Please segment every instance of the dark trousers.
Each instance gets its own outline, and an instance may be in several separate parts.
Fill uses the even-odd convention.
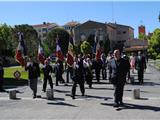
[[[3,90],[3,85],[4,81],[0,79],[0,90]]]
[[[115,88],[114,95],[114,102],[117,104],[121,103],[122,101],[123,103],[123,94],[124,84],[116,84],[118,85],[114,85],[114,90]]]
[[[90,89],[92,86],[92,76],[86,76],[86,81],[89,86]]]
[[[56,77],[56,86],[58,86],[58,81],[62,82],[60,83],[65,83],[64,78],[63,80],[62,74],[57,74]]]
[[[33,78],[35,79],[30,79],[29,81],[29,85],[32,91],[33,91],[33,95],[36,96],[37,92],[37,80],[38,82],[37,78]]]
[[[49,81],[50,87],[52,90],[53,88],[53,84],[51,76],[44,76],[43,91],[46,91],[47,83],[47,79]]]
[[[56,86],[58,86],[58,82],[60,79],[60,75],[57,74],[56,77]]]
[[[138,79],[140,84],[143,84],[143,78],[144,70],[138,70]]]
[[[105,72],[107,72],[106,69],[107,68],[102,68],[102,77],[104,81],[107,77],[107,73]]]
[[[78,80],[74,80],[73,82],[72,91],[72,96],[75,96],[76,91],[76,87],[78,83],[79,84],[82,95],[84,95],[85,91],[84,84],[84,80],[82,79]]]
[[[68,67],[66,75],[67,81],[65,82],[69,83],[69,81],[73,74],[73,71],[71,67]]]
[[[95,69],[96,76],[97,82],[100,82],[100,69]]]

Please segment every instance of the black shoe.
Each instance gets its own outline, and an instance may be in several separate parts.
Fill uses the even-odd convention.
[[[116,103],[112,106],[115,107],[119,107],[119,104]]]
[[[85,96],[84,93],[80,96]]]
[[[71,95],[72,99],[75,99],[75,96]]]
[[[125,104],[122,102],[120,102],[120,105],[123,106]]]
[[[34,99],[38,96],[35,95],[33,95],[33,99]]]
[[[46,90],[42,89],[43,92],[46,92]]]

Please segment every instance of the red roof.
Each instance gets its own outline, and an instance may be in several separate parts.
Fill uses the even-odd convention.
[[[74,27],[80,24],[81,23],[79,23],[75,21],[72,21],[65,24],[65,25],[69,26]]]
[[[51,25],[53,25],[58,26],[54,23],[45,23],[47,24],[43,24],[31,25],[34,27],[47,27]]]
[[[133,46],[126,48],[123,50],[128,51],[132,51],[145,50],[149,47],[147,46]]]

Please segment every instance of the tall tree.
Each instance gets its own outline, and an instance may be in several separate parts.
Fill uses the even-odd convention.
[[[59,40],[59,44],[61,48],[63,54],[66,55],[68,51],[69,37],[69,33],[63,29],[61,28],[56,28],[54,29],[47,34],[47,37],[45,41],[44,40],[44,44],[45,54],[46,52],[48,56],[49,55],[55,52],[56,50],[56,39],[58,34]]]
[[[152,57],[155,58],[160,56],[160,29],[158,28],[156,29],[155,29],[151,38],[149,41],[149,52]]]
[[[87,42],[89,42],[92,47],[94,47],[95,39],[95,35],[92,34],[88,36],[90,37],[87,38]]]
[[[37,56],[38,52],[38,35],[36,31],[32,26],[26,24],[22,25],[16,25],[12,30],[12,46],[13,44],[14,51],[14,53],[18,45],[18,34],[16,33],[21,32],[23,33],[24,41],[27,51],[27,54],[28,56],[31,55],[35,57]]]
[[[86,41],[85,41],[81,44],[80,48],[81,46],[81,52],[86,55],[86,54],[90,54],[92,51],[92,49],[90,43]]]
[[[12,52],[12,43],[10,42],[11,40],[11,27],[5,24],[1,24],[3,25],[0,25],[0,55],[6,56],[10,56]]]
[[[108,34],[105,38],[103,46],[103,52],[106,54],[104,55],[108,55],[108,53],[110,50],[110,41],[108,36]]]
[[[140,40],[146,40],[147,38],[148,37],[144,34],[140,33],[138,37]]]

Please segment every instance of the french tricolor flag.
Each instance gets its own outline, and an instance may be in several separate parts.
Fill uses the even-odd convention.
[[[46,60],[44,53],[44,51],[40,44],[39,43],[38,54],[38,59],[40,62],[40,63],[44,64],[45,58]]]
[[[61,49],[60,45],[59,44],[59,38],[57,36],[56,43],[56,56],[59,60],[64,61],[64,57],[62,52]]]
[[[26,55],[26,49],[23,38],[23,33],[19,32],[18,34],[19,38],[19,41],[17,49],[15,54],[15,58],[18,63],[23,66],[25,65],[24,55],[25,57]]]

